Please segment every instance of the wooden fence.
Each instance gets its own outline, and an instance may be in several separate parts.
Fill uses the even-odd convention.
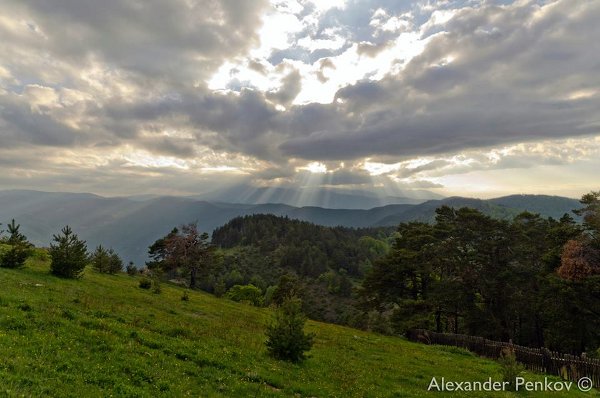
[[[533,348],[516,345],[511,343],[494,341],[479,337],[459,334],[439,333],[421,329],[412,329],[407,334],[408,340],[429,344],[434,344],[461,347],[485,357],[496,359],[500,357],[501,352],[505,347],[513,350],[517,360],[529,370],[558,376],[564,379],[576,382],[583,377],[587,377],[592,380],[594,387],[600,388],[600,359],[596,359],[559,353],[543,348]]]

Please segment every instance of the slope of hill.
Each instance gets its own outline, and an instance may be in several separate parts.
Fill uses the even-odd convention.
[[[283,274],[293,274],[297,279],[296,288],[297,294],[303,301],[303,309],[310,318],[321,321],[357,326],[364,325],[366,321],[361,311],[357,310],[357,300],[352,294],[352,287],[361,281],[366,271],[371,268],[376,259],[386,254],[389,249],[389,240],[395,229],[391,227],[365,228],[326,227],[302,221],[270,215],[252,215],[235,218],[213,232],[211,241],[221,249],[222,257],[221,267],[213,271],[209,278],[204,278],[200,285],[205,291],[214,292],[223,287],[229,289],[236,284],[252,284],[266,293],[269,286],[276,286]]]
[[[519,195],[489,200],[484,200],[454,197],[441,200],[431,200],[417,205],[399,204],[373,208],[369,210],[353,209],[329,209],[317,207],[294,207],[282,204],[264,204],[254,205],[199,201],[191,198],[171,197],[161,197],[144,200],[121,198],[107,198],[90,194],[54,193],[21,190],[17,191],[0,191],[0,222],[5,223],[14,218],[21,224],[23,233],[36,245],[44,246],[49,244],[54,234],[67,224],[93,247],[99,244],[112,247],[119,252],[125,261],[133,261],[139,264],[145,263],[148,245],[167,233],[176,225],[198,221],[200,229],[209,233],[235,217],[254,214],[271,214],[298,219],[326,226],[366,227],[377,226],[394,226],[401,222],[416,220],[423,221],[433,221],[436,208],[444,204],[456,207],[470,206],[481,210],[486,214],[498,217],[509,217],[525,210],[539,212],[545,216],[559,217],[564,213],[580,206],[575,199],[547,196]]]
[[[459,349],[422,345],[348,328],[315,322],[307,322],[307,330],[316,333],[316,340],[307,362],[298,365],[274,360],[267,355],[264,344],[264,330],[272,315],[270,309],[259,309],[221,299],[199,292],[189,292],[190,301],[181,301],[182,288],[164,285],[161,295],[137,288],[138,278],[124,275],[106,276],[87,270],[83,280],[64,280],[48,275],[48,263],[39,256],[21,270],[0,269],[0,350],[0,396],[84,396],[88,397],[125,396],[154,397],[158,396],[255,397],[389,397],[436,396],[440,393],[426,391],[432,376],[461,381],[486,381],[488,377],[501,381],[499,365]],[[473,392],[468,397],[509,397],[518,395],[510,393]],[[528,380],[542,380],[542,376],[526,374]],[[575,391],[564,396],[585,396]]]
[[[540,195],[511,195],[503,197],[488,200],[488,202],[501,206],[521,210],[526,210],[533,213],[538,213],[558,219],[566,213],[572,215],[572,210],[582,207],[577,199],[556,196]]]

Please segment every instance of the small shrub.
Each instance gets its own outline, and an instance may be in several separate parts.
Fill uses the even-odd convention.
[[[227,289],[225,281],[223,279],[219,279],[216,283],[214,287],[214,295],[217,297],[221,297],[226,293]]]
[[[369,331],[386,335],[390,335],[393,334],[393,330],[389,312],[380,312],[376,310],[373,310],[367,313],[367,329]]]
[[[250,285],[235,285],[227,292],[226,297],[234,301],[239,302],[247,302],[255,306],[260,306],[262,303],[262,291],[254,285],[248,284]]]
[[[50,259],[49,252],[48,254],[48,249],[44,248],[34,248],[32,252],[32,257],[40,261],[45,262],[49,261]]]
[[[152,279],[152,292],[155,294],[160,294],[162,290],[161,291],[161,287],[160,280],[156,277]]]
[[[24,267],[26,259],[29,255],[29,251],[26,246],[20,245],[15,245],[10,247],[7,251],[0,255],[0,267],[5,268],[11,268],[15,269]]]
[[[143,289],[150,289],[152,286],[152,282],[149,278],[145,277],[143,277],[139,282],[139,287]]]
[[[77,317],[76,316],[73,312],[68,309],[63,309],[62,314],[63,317],[69,320],[73,320]]]
[[[502,348],[501,354],[499,360],[501,367],[502,377],[503,375],[503,381],[508,382],[511,390],[515,390],[515,382],[516,378],[520,375],[523,370],[523,366],[517,362],[515,353],[513,349],[509,347]]]
[[[273,285],[268,287],[267,286],[263,299],[263,304],[266,306],[270,306],[273,302],[273,296],[275,291],[277,287]]]
[[[183,301],[189,301],[189,295],[187,291],[184,291],[182,296],[181,299]]]
[[[129,276],[135,276],[138,272],[138,270],[134,263],[130,261],[126,268],[126,271]]]
[[[7,225],[10,234],[6,242],[11,247],[0,252],[0,267],[5,268],[22,268],[25,264],[26,259],[30,256],[32,251],[31,249],[32,245],[28,242],[26,237],[19,232],[20,225],[15,223],[14,218],[11,223]]]
[[[266,334],[267,338],[266,345],[269,353],[273,358],[294,362],[298,362],[305,359],[305,352],[310,350],[312,346],[314,338],[314,334],[308,334],[304,333],[304,326],[306,319],[301,309],[301,301],[296,298],[289,298],[284,301],[280,308],[276,311],[274,321],[267,329]]]

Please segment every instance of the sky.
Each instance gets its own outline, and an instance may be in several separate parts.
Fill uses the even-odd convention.
[[[0,0],[0,189],[31,189],[119,195],[160,194],[195,195],[235,186],[367,191],[382,195],[406,195],[423,190],[446,196],[456,195],[486,198],[516,193],[548,194],[575,197],[600,188],[600,1],[581,0],[533,1],[467,0],[411,1],[381,0],[58,0],[52,1]]]

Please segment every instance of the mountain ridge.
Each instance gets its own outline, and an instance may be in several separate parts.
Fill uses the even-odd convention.
[[[402,222],[415,221],[432,222],[435,216],[435,209],[443,205],[455,207],[473,207],[491,216],[499,218],[509,218],[523,211],[530,211],[557,218],[581,206],[576,199],[545,195],[512,195],[487,200],[474,198],[454,197],[428,201],[418,204],[394,204],[366,209],[333,209],[314,206],[296,207],[279,203],[249,204],[201,201],[186,197],[164,196],[141,201],[122,197],[103,197],[95,194],[35,191],[31,190],[0,190],[0,222],[6,224],[13,218],[22,225],[22,231],[36,245],[47,246],[55,234],[65,225],[70,225],[79,236],[87,241],[90,249],[99,244],[112,247],[121,254],[125,261],[133,261],[140,266],[145,260],[148,246],[178,225],[197,221],[200,229],[209,233],[236,217],[255,214],[269,214],[284,216],[325,226],[367,227],[394,226]]]

